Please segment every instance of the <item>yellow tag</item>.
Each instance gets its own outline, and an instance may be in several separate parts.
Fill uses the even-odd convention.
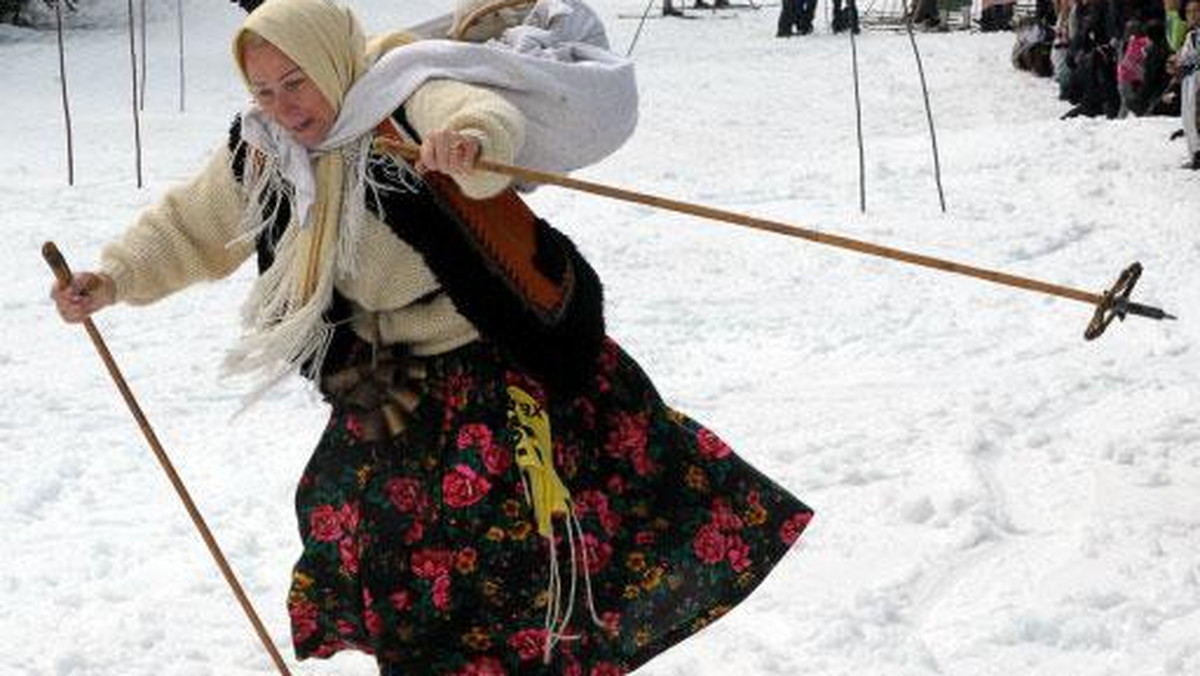
[[[548,413],[531,395],[516,386],[508,386],[507,391],[510,400],[507,414],[508,424],[517,436],[515,447],[517,465],[527,478],[531,500],[539,534],[548,538],[552,537],[552,518],[554,514],[568,514],[570,495],[554,468],[552,440]]]

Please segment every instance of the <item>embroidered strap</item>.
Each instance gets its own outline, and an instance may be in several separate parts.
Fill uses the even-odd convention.
[[[548,538],[553,538],[552,519],[554,515],[567,515],[571,509],[569,492],[556,472],[553,462],[553,450],[549,417],[546,411],[530,394],[515,386],[508,386],[507,391],[509,398],[509,406],[507,414],[509,427],[516,437],[515,454],[517,464],[527,482],[528,496],[533,508],[539,534]]]
[[[588,612],[593,623],[602,628],[607,628],[596,611],[589,570],[590,566],[585,534],[574,511],[569,492],[554,468],[551,430],[548,412],[532,395],[517,386],[508,386],[509,405],[507,412],[508,425],[516,440],[514,444],[516,460],[526,491],[527,497],[532,506],[539,534],[547,539],[549,555],[548,568],[547,606],[545,620],[546,637],[543,646],[543,663],[549,664],[554,646],[561,640],[579,638],[566,633],[572,617],[579,573],[582,567]],[[554,516],[562,516],[570,558],[569,588],[564,592],[562,575],[559,570],[558,549],[554,528]]]
[[[564,266],[560,280],[551,280],[536,264],[538,253],[538,218],[511,186],[488,199],[473,199],[466,196],[451,177],[439,172],[427,172],[422,178],[441,208],[468,230],[473,244],[503,276],[506,283],[547,323],[555,323],[562,317],[575,283],[573,266]],[[376,151],[396,156],[396,144],[406,141],[394,118],[388,118],[377,127]]]
[[[400,238],[416,248],[458,309],[487,339],[499,345],[510,358],[559,397],[569,397],[594,385],[597,362],[604,336],[603,290],[598,275],[568,237],[534,214],[512,188],[489,200],[473,200],[463,195],[452,179],[436,172],[426,172],[414,190],[380,191],[368,194],[368,208],[377,213]],[[420,140],[401,106],[376,134],[383,137],[375,148],[397,164],[408,165],[407,160],[394,158],[396,138]]]

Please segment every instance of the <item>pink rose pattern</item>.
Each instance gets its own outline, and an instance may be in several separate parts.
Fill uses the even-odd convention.
[[[562,674],[569,676],[621,676],[707,624],[749,594],[800,536],[813,514],[802,502],[745,463],[717,435],[664,405],[638,366],[611,341],[602,352],[595,387],[585,396],[549,403],[558,472],[570,489],[585,536],[575,543],[580,590],[570,630],[580,637],[555,644],[549,666],[542,663],[547,634],[543,626],[548,542],[537,534],[512,451],[506,420],[506,385],[515,384],[546,402],[545,392],[484,343],[426,361],[429,376],[415,422],[399,439],[365,443],[353,415],[336,411],[300,482],[296,498],[304,550],[296,565],[288,605],[297,657],[328,657],[346,648],[375,654],[385,675],[418,673],[451,676]],[[561,572],[569,583],[570,554],[562,519],[556,521]],[[593,624],[586,612],[582,586],[586,569],[603,626]]]

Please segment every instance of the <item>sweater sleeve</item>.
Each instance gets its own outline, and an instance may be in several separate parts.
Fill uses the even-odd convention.
[[[431,80],[417,89],[405,104],[406,113],[415,130],[423,137],[435,130],[452,130],[473,136],[481,145],[481,158],[508,164],[512,162],[524,143],[525,119],[519,111],[501,96],[485,88],[449,80]],[[477,171],[454,178],[468,198],[479,199],[494,196],[509,185],[511,177],[482,171]]]
[[[253,240],[230,244],[238,235],[245,199],[232,173],[229,149],[222,148],[214,154],[205,168],[188,182],[170,189],[158,203],[142,212],[135,223],[119,238],[105,247],[101,255],[100,269],[115,279],[117,300],[136,305],[149,304],[199,281],[223,278],[233,273],[254,251]]]

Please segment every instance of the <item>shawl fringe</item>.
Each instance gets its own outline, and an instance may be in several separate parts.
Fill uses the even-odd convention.
[[[359,199],[343,201],[343,222],[355,223],[354,230],[340,232],[336,264],[339,272],[352,273],[358,225],[364,212],[371,212],[397,236],[418,251],[456,307],[486,338],[501,347],[514,361],[554,391],[570,395],[591,383],[605,332],[602,288],[598,276],[567,236],[531,213],[512,187],[500,196],[509,206],[503,209],[464,197],[452,180],[437,174],[421,178],[403,161],[365,153],[346,163],[358,168],[347,171],[347,189]],[[296,370],[315,381],[321,374],[327,357],[336,363],[339,332],[349,332],[349,303],[333,289],[334,274],[323,274],[313,299],[302,307],[291,307],[280,289],[295,283],[289,263],[298,227],[290,227],[292,210],[287,186],[241,141],[239,119],[229,133],[234,173],[251,195],[244,237],[255,237],[260,277],[243,311],[249,333],[226,360],[227,372],[259,371],[267,380],[251,397],[255,398],[285,375]],[[535,244],[526,261],[503,256],[490,239],[502,236],[513,216],[530,220]],[[558,291],[557,302],[547,303],[547,296],[529,294],[531,275],[542,288],[548,282]],[[414,137],[401,108],[396,111],[396,122]],[[370,148],[370,138],[357,147]]]

